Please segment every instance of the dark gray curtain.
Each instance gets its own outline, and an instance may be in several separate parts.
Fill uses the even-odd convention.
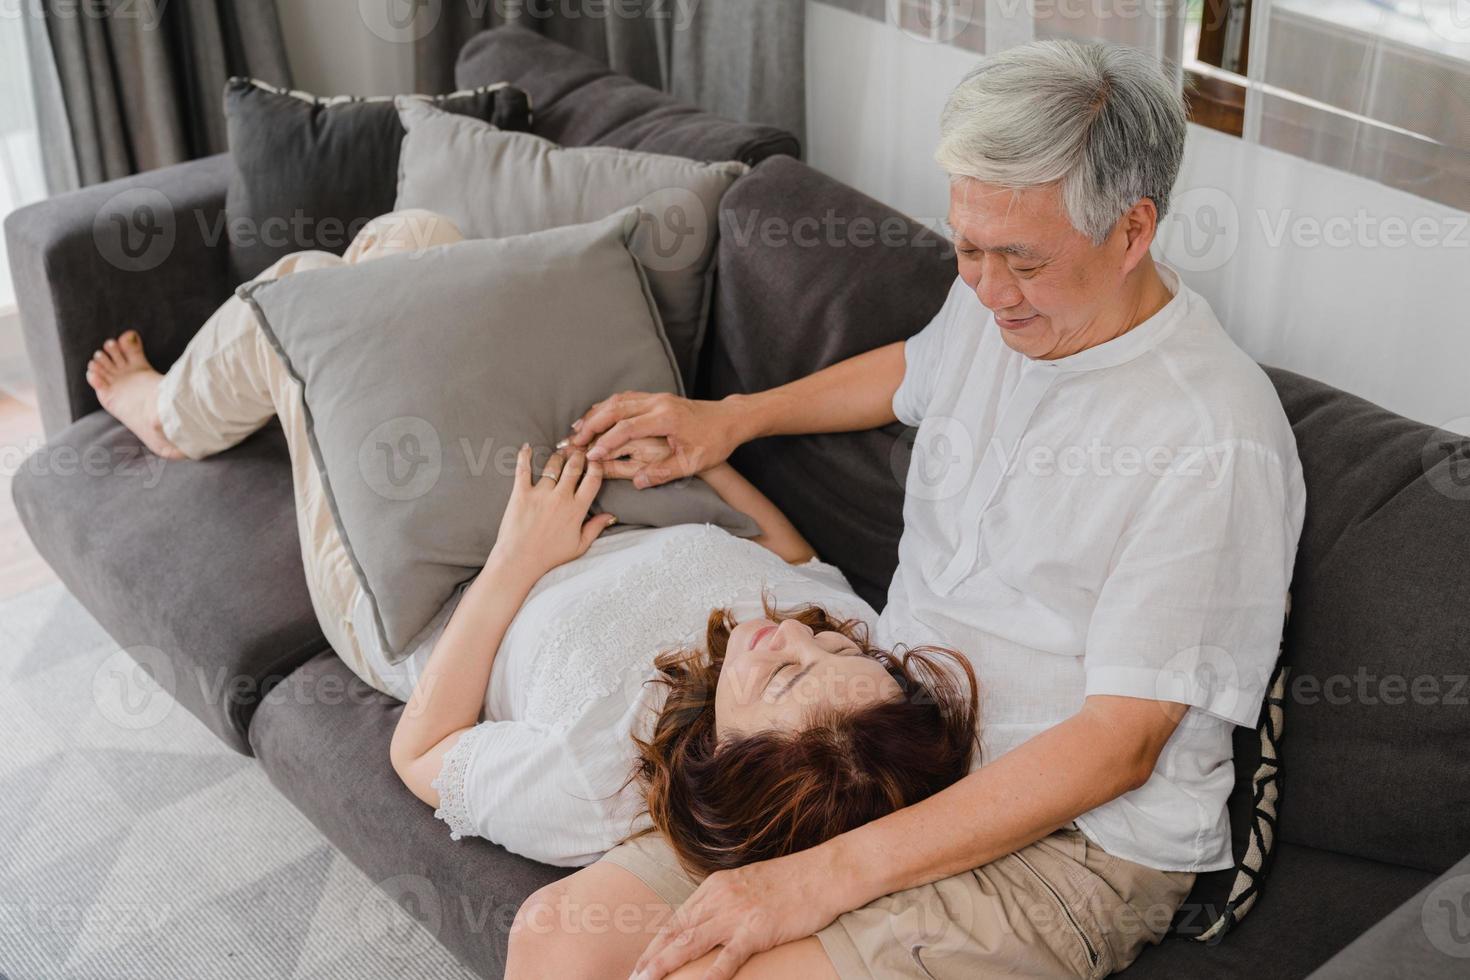
[[[420,92],[438,93],[453,90],[454,63],[461,46],[477,32],[509,23],[520,25],[598,58],[618,72],[728,118],[779,126],[803,138],[805,118],[804,50],[804,3],[799,0],[612,0],[566,4],[544,0],[438,0],[424,5],[421,16],[436,16],[433,27],[415,45],[415,83]]]
[[[780,126],[805,143],[806,97],[804,63],[805,3],[800,0],[701,0],[687,24],[676,26],[671,46],[670,91],[680,99],[732,119]]]
[[[588,16],[566,17],[560,11],[561,5],[540,0],[433,0],[417,9],[415,16],[433,18],[433,28],[415,44],[415,86],[420,93],[439,94],[454,90],[454,67],[460,48],[473,34],[510,23],[525,27],[602,60],[621,73],[657,88],[666,89],[667,41],[672,18],[659,16],[662,7],[674,8],[671,0],[619,0],[618,9],[639,12],[641,16]]]
[[[277,85],[290,85],[290,75],[275,0],[110,0],[78,3],[74,0],[41,0],[67,117],[78,178],[85,185],[224,151],[228,145],[222,104],[225,81],[232,75],[249,75]]]

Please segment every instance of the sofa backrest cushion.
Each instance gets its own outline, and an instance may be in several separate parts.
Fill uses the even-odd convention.
[[[597,144],[712,161],[734,160],[752,164],[779,153],[799,157],[801,148],[795,136],[776,127],[731,121],[677,101],[671,96],[616,73],[598,60],[524,28],[509,26],[480,33],[464,45],[457,62],[456,81],[464,88],[505,80],[529,93],[534,114],[532,131],[561,145],[574,146]]]
[[[704,398],[760,390],[780,385],[867,350],[907,338],[924,327],[939,310],[957,273],[951,243],[900,213],[790,157],[774,157],[731,186],[722,203],[714,307],[699,392]],[[898,423],[865,432],[764,439],[742,446],[731,461],[784,510],[825,560],[839,566],[863,598],[881,610],[897,559],[904,486],[914,431]]]
[[[1309,501],[1292,590],[1292,613],[1284,645],[1288,676],[1280,836],[1287,841],[1440,872],[1470,851],[1470,536],[1470,440],[1402,417],[1321,383],[1280,369],[1268,369],[1297,437]]]

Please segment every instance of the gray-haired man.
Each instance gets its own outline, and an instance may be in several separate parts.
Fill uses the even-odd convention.
[[[511,974],[615,972],[632,964],[649,977],[681,976],[922,977],[1107,975],[1160,938],[1198,873],[1230,866],[1231,727],[1254,724],[1277,649],[1305,497],[1293,436],[1265,374],[1229,340],[1204,300],[1148,254],[1179,167],[1186,129],[1182,101],[1154,62],[1130,48],[1043,41],[986,60],[950,97],[937,158],[953,179],[950,211],[960,274],[942,311],[922,333],[773,390],[708,403],[626,392],[588,410],[572,439],[608,461],[608,473],[655,483],[720,462],[741,442],[764,435],[855,430],[901,420],[918,428],[897,571],[875,637],[925,638],[966,652],[986,692],[980,720],[985,765],[944,792],[805,852],[692,881],[672,867],[658,839],[623,845],[598,865],[533,897],[529,909],[551,903],[665,902],[681,912],[643,948],[647,933],[579,940],[576,928],[512,938]]]

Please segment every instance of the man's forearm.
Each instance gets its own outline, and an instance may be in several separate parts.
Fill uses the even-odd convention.
[[[899,341],[847,359],[785,385],[754,394],[729,396],[728,402],[739,407],[740,442],[775,435],[854,431],[882,426],[895,421],[891,401],[905,374],[904,343]]]
[[[1159,753],[1185,708],[1161,702],[1138,702],[1125,708],[1142,721],[1133,734],[1121,734],[1113,716],[1087,709],[1037,736],[935,796],[831,840],[816,850],[827,849],[823,862],[855,909],[884,894],[925,884],[987,864],[1050,834],[1075,818],[1141,785],[1152,771]],[[1155,725],[1143,712],[1155,712],[1165,720]],[[872,854],[884,854],[884,861],[871,861]]]

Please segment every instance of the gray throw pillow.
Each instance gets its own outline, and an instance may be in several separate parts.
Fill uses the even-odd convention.
[[[503,131],[476,119],[446,112],[418,100],[400,99],[397,104],[405,135],[400,155],[397,209],[422,208],[448,216],[468,238],[499,238],[596,220],[636,204],[644,216],[630,247],[644,268],[686,388],[692,389],[708,320],[720,200],[732,183],[750,169],[740,162],[706,163],[675,157],[599,146],[564,148],[533,134]]]
[[[536,471],[585,407],[619,389],[674,391],[677,374],[642,272],[626,246],[639,225],[638,209],[627,209],[600,221],[511,238],[470,241],[375,259],[360,265],[314,271],[240,287],[267,336],[304,392],[310,446],[339,531],[374,609],[381,647],[399,659],[455,590],[484,567],[513,485],[515,455],[525,441],[536,447]],[[753,520],[729,507],[703,480],[639,491],[621,479],[605,483],[593,508],[617,514],[620,528],[709,522],[746,537],[759,533]]]

